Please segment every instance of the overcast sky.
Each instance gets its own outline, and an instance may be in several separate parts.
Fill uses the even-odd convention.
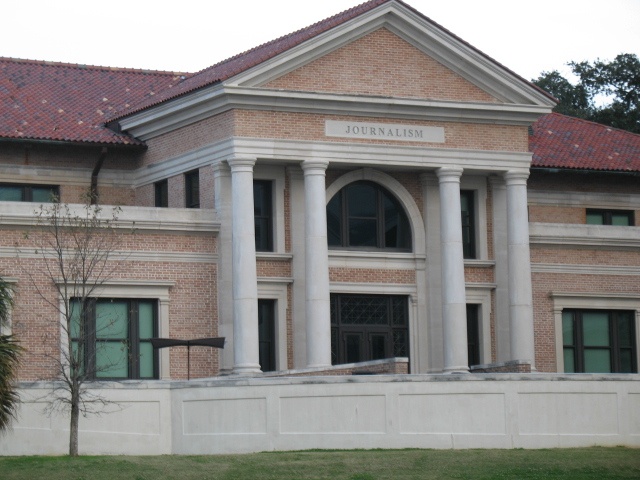
[[[86,64],[188,72],[195,72],[243,51],[316,22],[359,4],[362,0],[191,0],[111,0],[107,1],[75,0],[3,0],[0,11],[4,21],[0,33],[0,56]],[[527,79],[536,78],[540,72],[557,69],[567,74],[566,62],[573,60],[613,59],[619,53],[640,53],[640,0],[556,0],[552,3],[520,0],[406,0],[408,4],[493,58]]]

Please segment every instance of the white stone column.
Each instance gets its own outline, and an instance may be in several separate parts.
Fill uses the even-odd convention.
[[[514,360],[530,361],[533,371],[535,364],[532,289],[529,240],[529,233],[527,199],[527,179],[529,175],[528,171],[511,171],[504,174],[506,183],[507,197],[508,286],[509,294],[510,335],[511,357]]]
[[[225,337],[225,348],[219,350],[219,367],[220,375],[228,375],[232,373],[234,361],[233,349],[234,345],[233,336],[233,303],[228,301],[221,301],[226,293],[233,291],[232,238],[231,172],[228,163],[219,161],[213,165],[214,175],[214,191],[215,209],[221,224],[221,228],[217,238],[217,249],[219,258],[217,286],[218,296],[218,329],[217,336]]]
[[[307,160],[301,163],[304,175],[305,201],[305,269],[306,325],[307,367],[323,367],[331,365],[331,335],[329,278],[326,209],[326,196],[325,175],[328,161],[316,160]]]
[[[232,197],[232,264],[233,330],[234,374],[260,374],[259,355],[256,258],[255,243],[254,210],[253,189],[253,169],[256,158],[234,158],[227,161],[231,169]]]
[[[468,348],[466,324],[466,305],[463,250],[462,243],[461,209],[460,194],[460,180],[463,170],[457,167],[445,167],[437,170],[440,194],[441,252],[442,258],[442,302],[444,353],[444,373],[461,372],[468,372]]]

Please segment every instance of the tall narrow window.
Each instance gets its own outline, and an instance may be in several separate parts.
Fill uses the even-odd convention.
[[[473,304],[466,304],[467,327],[468,361],[469,366],[478,365],[480,364],[480,336],[479,313],[479,305]]]
[[[164,179],[154,184],[155,194],[155,206],[158,207],[164,207],[164,208],[168,207],[168,180]]]
[[[368,249],[386,249],[409,250],[411,246],[411,234],[408,219],[403,209],[390,192],[373,182],[361,181],[346,186],[331,199],[327,206],[327,227],[328,243],[330,247],[346,247]]]
[[[462,237],[463,245],[463,258],[470,259],[476,258],[476,246],[475,237],[476,233],[475,224],[475,192],[470,190],[462,190],[460,194],[461,204]]]
[[[275,333],[275,300],[268,300],[260,299],[258,302],[258,325],[259,347],[259,357],[261,369],[264,372],[276,370],[276,356]]]
[[[584,310],[576,310],[566,309],[562,313],[564,368],[565,372],[608,373],[632,373],[637,372],[634,319],[636,313],[632,311]]]
[[[185,174],[185,206],[188,208],[200,208],[200,200],[199,171],[195,170]]]
[[[596,225],[628,226],[634,226],[634,216],[633,211],[620,210],[619,210],[586,209],[586,223]]]
[[[264,180],[254,180],[253,186],[254,202],[255,241],[255,245],[256,251],[273,251],[273,219],[272,196],[272,182]]]
[[[157,336],[157,306],[154,300],[108,299],[88,299],[83,309],[80,300],[71,300],[72,316],[71,328],[73,352],[79,353],[82,370],[89,379],[149,379],[158,378],[158,357],[151,344],[151,339]]]
[[[0,201],[8,201],[31,202],[47,203],[57,201],[59,198],[59,187],[50,185],[25,185],[0,183]]]

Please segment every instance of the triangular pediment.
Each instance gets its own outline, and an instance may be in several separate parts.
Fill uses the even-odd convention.
[[[400,2],[390,1],[351,20],[288,50],[282,54],[225,81],[226,85],[300,91],[310,91],[396,97],[478,102],[554,106],[551,99],[522,78],[411,8]]]
[[[386,28],[382,27],[275,79],[262,84],[264,88],[300,91],[343,93],[347,94],[457,101],[462,102],[500,102],[495,97],[424,53]]]

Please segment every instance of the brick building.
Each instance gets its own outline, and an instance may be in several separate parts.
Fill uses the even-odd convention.
[[[108,68],[0,58],[0,273],[18,286],[12,329],[29,351],[20,376],[24,381],[49,377],[54,368],[45,355],[52,344],[60,346],[56,293],[49,280],[37,276],[39,257],[31,253],[24,233],[34,229],[34,202],[46,202],[53,192],[65,203],[75,204],[93,183],[101,206],[120,205],[119,220],[136,228],[115,254],[119,265],[96,299],[96,309],[121,309],[125,323],[148,321],[150,335],[125,329],[126,345],[135,345],[148,366],[133,365],[129,354],[116,361],[106,378],[186,378],[186,350],[150,351],[148,337],[189,338],[225,336],[225,350],[192,348],[190,377],[297,370],[326,371],[332,366],[393,358],[408,358],[410,373],[485,371],[600,372],[637,372],[640,312],[640,201],[640,136],[552,113],[555,99],[399,0],[373,0],[306,28],[253,49],[194,74]]]

